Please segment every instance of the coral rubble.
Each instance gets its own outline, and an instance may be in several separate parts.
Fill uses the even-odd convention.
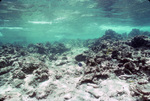
[[[0,101],[11,101],[15,100],[20,101],[46,101],[51,98],[54,101],[67,101],[65,100],[74,101],[150,101],[150,41],[149,37],[144,35],[143,33],[149,33],[147,32],[141,32],[140,30],[134,29],[129,34],[125,39],[122,34],[121,35],[112,30],[107,30],[104,35],[100,38],[92,40],[84,40],[86,41],[77,40],[77,42],[69,40],[67,45],[57,42],[52,44],[48,42],[46,43],[30,44],[27,46],[11,45],[13,44],[2,45],[0,48]],[[74,43],[76,47],[72,47]]]

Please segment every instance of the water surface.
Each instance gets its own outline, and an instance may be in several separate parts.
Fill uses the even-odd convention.
[[[0,3],[0,37],[1,41],[6,42],[12,42],[16,41],[21,42],[37,42],[54,41],[66,38],[71,39],[78,39],[76,38],[82,39],[97,38],[103,35],[105,30],[112,29],[119,33],[130,32],[133,28],[137,28],[143,30],[150,31],[150,2],[147,0],[2,0]]]

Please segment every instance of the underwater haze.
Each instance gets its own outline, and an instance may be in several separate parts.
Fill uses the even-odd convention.
[[[90,39],[97,38],[103,35],[107,29],[111,29],[121,34],[124,33],[129,33],[132,29],[136,28],[145,31],[150,31],[150,2],[147,0],[2,0],[0,3],[0,40],[4,43],[22,42],[23,43],[33,43],[51,41],[49,42],[65,39]]]
[[[150,0],[0,0],[0,101],[150,101]]]

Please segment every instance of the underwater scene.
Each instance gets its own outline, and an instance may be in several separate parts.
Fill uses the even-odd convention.
[[[0,101],[150,101],[150,0],[0,0]]]

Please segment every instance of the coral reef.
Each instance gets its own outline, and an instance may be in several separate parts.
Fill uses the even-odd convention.
[[[31,53],[48,54],[52,53],[57,54],[57,53],[62,54],[64,52],[69,50],[69,49],[65,47],[65,45],[61,43],[57,43],[57,42],[52,45],[48,42],[46,44],[38,43],[34,45],[35,44],[29,44],[28,47],[28,51]]]
[[[128,35],[128,37],[134,37],[142,35],[149,36],[150,36],[150,32],[146,31],[141,31],[138,29],[132,29],[132,30]]]
[[[54,101],[113,101],[150,101],[150,48],[150,40],[148,36],[144,36],[143,33],[149,33],[134,29],[130,32],[129,36],[117,34],[114,30],[107,30],[101,38],[89,40],[77,40],[72,41],[68,40],[61,43],[56,42],[54,43],[44,43],[30,44],[27,46],[11,45],[13,44],[2,45],[0,48],[0,100],[3,101],[45,101],[51,99]],[[126,36],[126,38],[122,37]]]
[[[145,80],[148,80],[150,75],[149,69],[150,71],[149,64],[150,58],[149,53],[150,55],[149,46],[150,40],[148,37],[144,36],[137,36],[129,40],[125,41],[120,40],[116,41],[112,41],[115,39],[111,38],[108,38],[103,41],[102,42],[102,38],[106,38],[107,34],[108,34],[106,30],[106,34],[101,38],[96,41],[97,43],[100,39],[101,40],[100,44],[93,44],[92,48],[91,48],[88,53],[87,51],[79,55],[81,56],[84,54],[85,57],[87,57],[85,61],[86,65],[83,76],[79,81],[77,85],[78,88],[81,84],[85,84],[92,83],[98,85],[100,84],[100,81],[109,79],[110,77],[111,79],[114,74],[118,77],[123,80],[128,80],[133,79],[133,81],[136,86],[133,91],[139,95],[142,97],[137,97],[140,99],[145,99],[142,101],[148,100],[149,98],[148,87],[147,88],[137,83],[141,78],[145,78]],[[141,86],[141,89],[137,88],[137,86]],[[112,35],[113,34],[115,33],[111,31]],[[147,93],[144,93],[144,91],[147,91]],[[108,44],[104,46],[104,44]]]

